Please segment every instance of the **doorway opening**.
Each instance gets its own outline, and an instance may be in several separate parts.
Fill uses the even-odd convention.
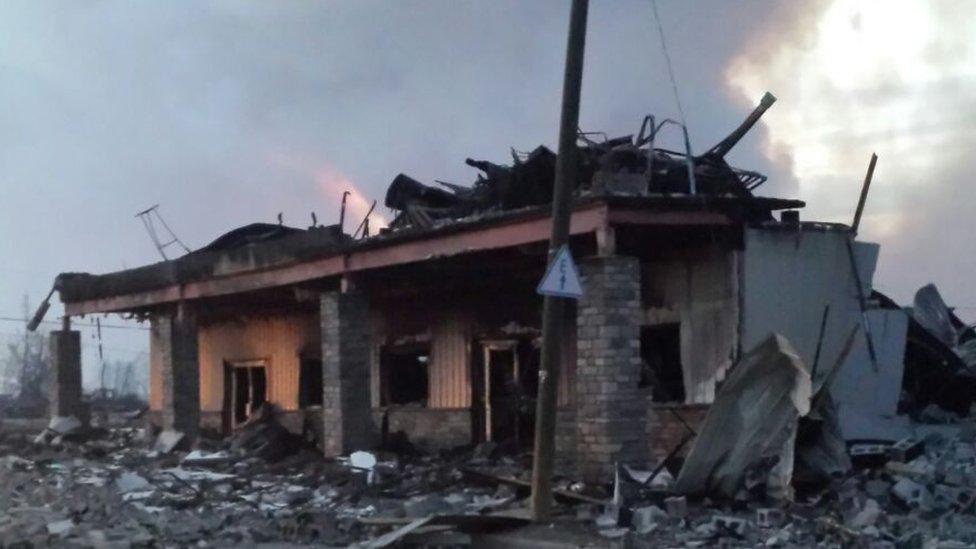
[[[641,327],[640,351],[642,362],[640,388],[650,388],[653,402],[670,403],[684,403],[686,394],[684,384],[681,357],[681,336],[680,323],[669,323]]]
[[[267,402],[267,374],[266,361],[262,360],[225,362],[225,425],[231,429],[235,428],[246,422],[261,406]]]
[[[323,402],[323,380],[322,361],[317,358],[302,358],[300,362],[299,383],[299,409],[305,409],[311,406],[321,406]]]
[[[513,443],[518,448],[526,448],[532,444],[534,433],[534,413],[538,371],[538,349],[529,342],[514,340],[491,340],[482,342],[481,370],[479,378],[480,394],[477,400],[480,410],[476,410],[481,431],[477,439]]]

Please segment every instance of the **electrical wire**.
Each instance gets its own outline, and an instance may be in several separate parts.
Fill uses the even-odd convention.
[[[656,25],[659,35],[663,52],[666,62],[671,85],[679,114],[683,125],[687,127],[686,117],[683,108],[678,89],[671,59],[667,45],[665,36],[659,15],[656,0],[651,0],[652,9]]]
[[[146,327],[120,325],[102,324],[100,328],[107,329],[138,330],[139,331],[149,331],[150,329]],[[7,316],[0,316],[0,321],[15,322],[25,324],[26,322],[24,318],[20,318]],[[95,323],[89,323],[73,321],[72,326],[82,327],[95,329],[97,327]],[[61,321],[43,320],[41,324],[52,324],[61,325]]]

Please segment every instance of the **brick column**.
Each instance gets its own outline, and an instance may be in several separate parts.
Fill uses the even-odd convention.
[[[53,382],[51,390],[50,415],[54,417],[59,416],[73,416],[82,421],[86,421],[82,407],[82,380],[80,332],[72,330],[64,331],[50,331],[49,338],[51,364],[53,375]]]
[[[370,397],[370,328],[368,304],[364,295],[354,292],[331,292],[322,295],[320,311],[322,344],[323,400],[323,448],[326,456],[337,456],[370,447],[371,406]]]
[[[200,415],[200,374],[198,350],[198,333],[195,313],[187,305],[180,305],[174,313],[154,316],[151,323],[151,335],[159,346],[161,359],[162,389],[162,426],[164,430],[179,431],[191,439],[195,437],[199,429]]]
[[[640,374],[640,325],[641,319],[640,264],[636,258],[621,256],[588,258],[581,263],[580,270],[584,295],[577,305],[577,370],[576,374],[578,447],[578,468],[583,479],[590,482],[606,482],[612,480],[614,462],[646,466],[647,450],[645,427],[648,405],[638,389]]]

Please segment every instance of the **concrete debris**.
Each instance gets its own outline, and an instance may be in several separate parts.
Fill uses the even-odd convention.
[[[665,488],[642,487],[638,480],[650,478],[633,468],[619,484],[642,489],[624,490],[618,505],[609,500],[612,486],[583,485],[570,478],[557,480],[556,522],[536,538],[526,524],[529,469],[527,456],[475,457],[475,450],[448,455],[404,457],[380,452],[327,461],[319,453],[299,451],[272,463],[250,455],[245,447],[232,448],[233,438],[220,444],[204,441],[191,452],[163,454],[139,445],[142,429],[114,428],[102,437],[53,446],[29,444],[30,438],[0,440],[0,546],[148,547],[153,546],[248,546],[273,543],[374,547],[438,545],[451,547],[471,545],[483,536],[504,536],[496,539],[567,539],[567,546],[621,544],[636,547],[965,547],[976,543],[976,518],[972,493],[976,493],[976,449],[958,424],[917,432],[908,446],[922,452],[906,462],[892,461],[891,445],[881,445],[882,462],[859,466],[815,485],[798,484],[793,501],[780,501],[757,489],[726,499],[678,495]],[[380,480],[371,485],[365,480],[370,463]],[[464,468],[471,461],[479,463],[478,472]]]
[[[893,461],[905,463],[912,461],[923,454],[924,450],[924,442],[913,438],[906,438],[899,441],[890,447],[888,451],[888,457]]]
[[[69,519],[65,519],[46,524],[47,533],[57,538],[65,537],[74,527],[74,523]]]
[[[150,487],[151,485],[147,480],[138,474],[126,471],[121,474],[115,481],[115,485],[119,492],[125,494],[144,490]]]
[[[786,514],[782,509],[774,508],[761,508],[756,510],[756,524],[761,527],[766,528],[777,528],[783,525],[786,521]]]
[[[59,435],[68,435],[76,433],[82,429],[83,425],[80,420],[73,416],[57,416],[52,418],[48,426],[48,429]]]
[[[631,519],[632,526],[637,533],[644,534],[651,532],[661,524],[669,521],[669,515],[657,506],[652,505],[633,509]]]
[[[153,449],[158,452],[165,454],[172,452],[178,448],[185,438],[183,433],[173,430],[164,430],[159,435],[156,441]]]
[[[683,496],[676,496],[672,497],[669,497],[664,500],[668,516],[673,517],[678,519],[682,519],[686,517],[688,512],[688,505],[687,498]]]

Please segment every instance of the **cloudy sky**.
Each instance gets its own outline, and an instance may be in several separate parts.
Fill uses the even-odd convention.
[[[107,272],[155,261],[158,256],[134,213],[154,204],[190,248],[202,246],[229,228],[255,221],[273,221],[281,211],[286,223],[304,227],[314,210],[322,222],[335,222],[342,189],[356,189],[351,217],[359,217],[398,172],[468,184],[476,174],[462,163],[466,155],[505,162],[510,146],[523,150],[556,140],[568,10],[566,0],[240,1],[168,2],[96,0],[88,2],[23,0],[0,3],[0,317],[19,316],[25,292],[36,305],[60,271]],[[877,151],[880,159],[861,234],[883,244],[877,286],[904,303],[925,282],[936,281],[951,303],[976,307],[976,287],[969,281],[976,264],[970,237],[976,193],[969,177],[976,165],[976,5],[958,1],[838,0],[811,2],[657,0],[695,149],[704,150],[733,129],[767,88],[780,99],[757,128],[730,156],[734,163],[771,175],[761,193],[807,200],[806,219],[850,220],[870,152]],[[591,0],[581,127],[616,134],[636,132],[642,115],[677,116],[649,0]],[[145,333],[106,330],[106,355],[133,357],[145,348]],[[0,321],[0,333],[15,333],[18,325]]]

